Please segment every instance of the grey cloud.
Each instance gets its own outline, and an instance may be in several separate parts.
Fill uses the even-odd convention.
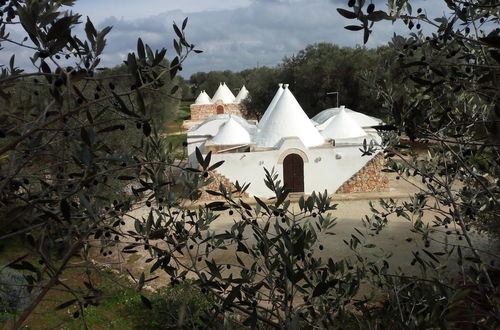
[[[197,71],[224,70],[240,70],[261,65],[272,66],[278,64],[283,57],[292,55],[310,44],[318,42],[330,42],[345,46],[353,46],[362,44],[362,33],[347,31],[343,27],[354,22],[341,17],[335,8],[346,7],[346,1],[316,0],[252,0],[249,6],[235,9],[188,13],[178,10],[166,12],[140,19],[132,19],[109,17],[99,24],[100,28],[109,25],[113,25],[102,60],[103,65],[112,66],[121,63],[128,52],[135,50],[136,41],[139,36],[154,49],[165,47],[169,49],[168,55],[171,59],[174,53],[172,43],[174,36],[171,24],[175,21],[180,25],[185,17],[190,17],[186,32],[188,40],[205,52],[201,54],[194,54],[186,61],[182,75],[186,77]],[[388,21],[377,24],[367,46],[374,47],[390,40],[394,32],[405,33],[401,24],[392,25]],[[415,6],[431,7],[432,12],[439,14],[443,7],[439,1],[417,0]]]
[[[284,56],[290,56],[309,44],[320,42],[330,42],[345,46],[353,46],[362,44],[362,33],[346,31],[343,27],[354,22],[341,17],[335,10],[339,7],[346,7],[346,1],[342,0],[333,1],[329,0],[253,0],[249,6],[230,10],[209,11],[193,13],[185,13],[181,11],[171,11],[144,19],[119,21],[115,19],[109,19],[104,23],[114,25],[114,30],[110,37],[108,54],[118,54],[128,47],[133,47],[133,39],[140,36],[154,47],[170,46],[173,36],[171,24],[174,20],[180,23],[185,16],[189,16],[187,35],[190,41],[203,50],[203,54],[192,56],[187,60],[183,74],[187,77],[194,72],[226,69],[237,70],[254,67],[258,65],[277,65]],[[405,27],[400,24],[393,25],[387,21],[377,24],[367,46],[372,48],[390,40],[394,32],[406,33]],[[438,1],[417,0],[413,2],[415,8],[421,7],[429,8],[430,13],[442,12],[443,5]],[[383,0],[376,0],[377,6],[382,6]]]
[[[164,13],[144,19],[130,21],[111,18],[103,22],[103,25],[114,25],[113,30],[109,37],[107,54],[119,54],[135,46],[133,39],[140,36],[154,47],[170,46],[173,35],[171,24],[174,20],[180,23],[185,16],[189,16],[189,24],[186,32],[189,40],[205,52],[199,55],[193,55],[186,63],[183,75],[187,76],[198,71],[221,70],[227,69],[239,70],[260,65],[276,65],[285,56],[290,56],[309,44],[323,41],[352,46],[362,43],[361,34],[346,31],[343,27],[348,22],[337,14],[336,7],[327,0],[255,1],[247,7],[232,10],[201,12],[189,14],[178,11]]]

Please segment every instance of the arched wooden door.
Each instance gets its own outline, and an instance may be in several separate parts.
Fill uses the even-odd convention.
[[[284,184],[291,192],[304,192],[304,163],[302,158],[297,154],[290,154],[285,157],[283,162]]]
[[[216,108],[216,113],[219,114],[224,114],[224,107],[222,105],[218,105]]]

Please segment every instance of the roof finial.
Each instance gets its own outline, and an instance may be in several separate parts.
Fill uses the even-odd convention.
[[[279,88],[282,88],[283,87],[283,83],[279,83]]]
[[[288,89],[289,85],[290,84],[284,84],[284,89]]]

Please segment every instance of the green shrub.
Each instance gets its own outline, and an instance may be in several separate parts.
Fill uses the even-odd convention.
[[[211,311],[214,306],[213,301],[205,294],[191,281],[184,281],[174,286],[166,286],[161,288],[150,297],[152,309],[147,309],[139,299],[132,300],[126,308],[127,312],[134,313],[133,318],[137,320],[136,324],[141,324],[140,328],[147,329],[164,329],[185,328],[189,329],[198,328],[222,328],[222,321],[215,317],[210,320],[210,315],[215,314]]]

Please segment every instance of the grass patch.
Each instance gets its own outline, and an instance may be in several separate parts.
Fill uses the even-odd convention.
[[[183,143],[187,141],[187,134],[180,134],[176,135],[169,135],[164,137],[165,141],[168,143],[172,143],[172,144],[174,148],[183,147]]]
[[[172,144],[174,153],[174,157],[177,159],[186,159],[187,157],[187,150],[184,144],[187,143],[187,134],[179,134],[177,135],[172,135],[164,136],[165,142],[170,143]]]
[[[193,283],[186,281],[174,287],[168,286],[161,288],[155,293],[138,292],[127,284],[120,283],[120,279],[116,280],[115,274],[99,274],[103,279],[104,298],[98,306],[88,306],[85,310],[84,318],[89,329],[147,329],[206,328],[222,328],[222,323],[219,319],[210,317],[213,304]],[[75,305],[62,311],[46,310],[37,314],[35,318],[31,318],[28,327],[42,325],[51,328],[63,323],[65,328],[74,329],[84,329],[81,316],[76,319],[72,316],[78,309]],[[152,309],[145,306],[141,299],[141,294],[151,301]]]
[[[190,105],[194,102],[190,101],[182,101],[179,107],[179,110],[183,112],[188,115],[188,117],[183,119],[187,119],[189,118],[190,110]]]
[[[98,292],[93,302],[98,303],[97,307],[90,304],[84,308],[84,314],[75,318],[75,313],[80,310],[77,304],[56,311],[56,307],[75,298],[61,286],[56,287],[48,293],[42,302],[26,321],[24,329],[84,329],[83,318],[89,329],[159,329],[182,328],[222,328],[222,320],[211,317],[213,304],[207,295],[203,294],[192,281],[185,281],[175,286],[165,286],[154,293],[144,292],[139,292],[128,282],[124,276],[119,276],[109,270],[92,270],[89,276],[85,272],[86,267],[81,267],[82,261],[76,258],[70,261],[71,266],[59,277],[66,286],[86,292],[83,283],[90,278]],[[2,242],[1,260],[4,264],[19,256],[29,253],[20,239],[13,239]],[[0,324],[7,328],[12,327],[11,322],[20,314],[6,313],[0,313]],[[145,306],[141,299],[141,295],[147,297],[152,305],[152,310]],[[36,256],[30,255],[29,259],[36,260]]]
[[[190,119],[190,106],[191,102],[183,101],[180,105],[178,109],[175,114],[175,117],[170,120],[166,124],[165,129],[165,133],[173,133],[181,131],[183,131],[182,125],[184,120],[186,120]]]
[[[68,292],[61,286],[57,286],[48,293],[43,300],[25,322],[24,328],[29,329],[47,329],[54,328],[77,329],[84,329],[83,318],[88,328],[93,329],[134,329],[135,327],[132,319],[129,313],[125,313],[122,309],[128,303],[135,299],[140,299],[139,293],[131,287],[129,283],[123,278],[118,277],[110,271],[93,271],[91,275],[92,282],[99,291],[98,296],[103,298],[96,298],[95,302],[99,302],[98,306],[87,305],[84,309],[84,316],[80,315],[75,319],[75,312],[80,312],[79,306],[75,304],[57,311],[57,306],[75,298],[72,294]],[[60,276],[61,280],[64,284],[77,290],[84,290],[83,282],[87,277],[82,268],[69,268]],[[7,329],[11,324],[7,321],[16,319],[20,314],[18,311],[18,315],[14,314],[4,315],[3,321]]]
[[[127,308],[131,311],[131,314],[135,324],[140,324],[142,329],[193,329],[197,328],[212,329],[223,329],[223,323],[221,319],[213,316],[212,308],[214,305],[207,295],[203,294],[195,284],[191,281],[187,280],[175,286],[166,286],[161,288],[149,297],[152,305],[152,310],[146,313],[144,311],[144,307],[141,301],[135,300],[131,301]]]

